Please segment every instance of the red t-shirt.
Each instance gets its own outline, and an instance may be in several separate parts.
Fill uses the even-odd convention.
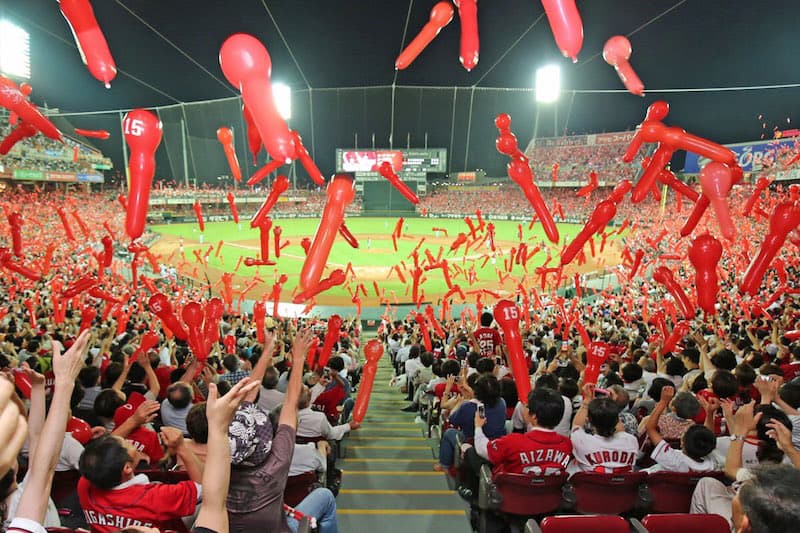
[[[795,377],[800,376],[800,362],[792,362],[788,364],[781,365],[780,368],[783,373],[784,381],[787,382],[793,380]]]
[[[443,396],[446,387],[446,383],[440,383],[434,386],[434,392],[435,396],[441,400]],[[457,394],[460,392],[458,385],[454,383],[452,387],[450,392]]]
[[[176,368],[175,366],[160,366],[154,370],[154,371],[160,386],[160,389],[158,397],[159,400],[166,398],[167,390],[171,384],[170,378],[171,374]]]
[[[337,407],[345,398],[345,392],[342,386],[338,385],[321,393],[314,401],[314,405],[322,409],[329,421],[337,421],[339,417],[339,412]]]
[[[93,533],[111,533],[127,527],[136,525],[157,528],[161,530],[173,530],[183,533],[188,532],[180,518],[194,514],[198,498],[197,484],[192,481],[185,481],[174,484],[148,483],[146,476],[140,475],[125,483],[123,488],[118,487],[112,490],[96,489],[85,477],[78,481],[77,491],[86,522],[90,525]]]
[[[495,474],[501,472],[540,475],[554,475],[565,471],[572,457],[572,444],[570,439],[555,432],[537,428],[524,434],[513,433],[491,441],[487,448],[489,461],[493,464],[493,470]]]
[[[486,357],[494,356],[496,347],[500,346],[502,343],[502,339],[498,331],[492,328],[486,327],[481,327],[476,330],[474,334],[476,340],[479,346],[479,351],[481,356]]]

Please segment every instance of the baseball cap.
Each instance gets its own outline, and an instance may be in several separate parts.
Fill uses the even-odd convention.
[[[129,397],[126,403],[119,407],[117,409],[114,414],[114,423],[117,427],[121,425],[130,418],[142,403],[146,402],[146,398],[141,393],[133,392]]]

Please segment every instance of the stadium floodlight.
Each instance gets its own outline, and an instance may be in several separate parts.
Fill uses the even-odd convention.
[[[30,79],[30,42],[29,33],[22,28],[5,19],[0,20],[0,72],[8,76],[26,79]]]
[[[285,120],[289,120],[291,117],[291,88],[286,84],[278,82],[272,85],[274,102],[281,117]]]
[[[537,69],[535,77],[535,91],[536,101],[542,103],[552,103],[558,100],[560,94],[561,84],[560,67],[557,65],[547,65]]]

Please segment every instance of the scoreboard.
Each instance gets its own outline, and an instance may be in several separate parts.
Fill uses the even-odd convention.
[[[417,173],[445,173],[447,168],[447,152],[446,148],[384,149],[367,150],[349,149],[336,149],[336,172],[376,173],[381,163],[390,162],[398,175]]]

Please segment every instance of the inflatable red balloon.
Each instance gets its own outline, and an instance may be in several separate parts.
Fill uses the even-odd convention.
[[[232,192],[228,192],[226,197],[229,204],[234,221],[237,225],[239,222],[239,215],[238,210],[235,203],[235,198]]]
[[[33,125],[26,122],[20,122],[3,140],[0,144],[0,155],[5,155],[19,142],[27,138],[35,136],[38,132],[38,131]]]
[[[617,35],[609,39],[605,44],[603,50],[603,59],[610,65],[614,67],[620,79],[630,93],[639,96],[644,96],[644,85],[635,72],[629,62],[632,51],[631,43],[625,36]]]
[[[400,177],[395,173],[390,162],[384,160],[379,167],[379,173],[392,184],[395,189],[411,203],[416,205],[420,201],[416,194],[412,191],[408,185],[402,181]]]
[[[198,200],[195,200],[193,206],[193,210],[197,219],[199,228],[201,233],[203,233],[205,228],[204,219],[202,211],[202,207]]]
[[[113,258],[113,241],[110,236],[106,235],[101,240],[103,247],[103,254],[101,263],[103,268],[107,268],[111,266]]]
[[[459,60],[466,70],[470,71],[477,66],[479,59],[479,39],[477,9],[477,0],[453,0],[458,10],[461,26],[460,49]]]
[[[287,177],[279,174],[273,182],[269,194],[250,223],[250,228],[260,227],[263,221],[277,202],[281,194],[289,189],[289,181]]]
[[[783,245],[789,233],[800,225],[800,207],[795,206],[792,202],[783,202],[776,206],[769,220],[769,231],[762,244],[757,255],[752,260],[745,273],[740,287],[740,291],[754,296],[758,294],[765,272]]]
[[[509,176],[522,190],[530,204],[536,213],[549,240],[554,243],[558,243],[560,239],[558,229],[548,208],[538,188],[533,181],[533,175],[527,158],[520,154],[511,160],[507,167],[507,172]]]
[[[94,138],[102,140],[106,140],[110,138],[110,133],[105,130],[92,130],[76,128],[74,130],[75,134],[80,135],[85,137]]]
[[[764,177],[760,177],[757,181],[751,196],[748,199],[745,205],[743,212],[743,216],[749,216],[753,208],[758,201],[762,192],[770,186],[771,182],[768,178]]]
[[[346,274],[344,270],[340,269],[334,269],[328,277],[319,281],[316,285],[297,294],[293,299],[293,303],[298,304],[306,301],[323,292],[328,290],[334,286],[341,285],[346,281]]]
[[[188,340],[188,333],[174,312],[172,305],[164,294],[156,293],[150,297],[148,304],[149,308],[178,339],[184,340]]]
[[[263,301],[254,302],[253,313],[254,321],[256,325],[257,340],[260,344],[265,342],[265,327],[266,307]]]
[[[160,338],[158,334],[152,331],[146,331],[143,336],[139,346],[136,350],[135,354],[137,355],[141,353],[146,354],[160,343]]]
[[[682,288],[675,279],[671,270],[663,265],[654,270],[653,275],[653,279],[657,282],[665,286],[667,290],[673,297],[682,315],[686,319],[693,319],[696,315],[696,311],[694,306],[689,299]]]
[[[59,0],[61,11],[63,15],[67,20],[71,28],[83,62],[87,67],[91,74],[107,88],[110,88],[110,84],[117,74],[116,66],[103,33],[98,24],[89,0]]]
[[[224,313],[225,306],[223,301],[219,297],[214,297],[209,300],[205,306],[204,313],[205,313],[204,330],[204,337],[206,348],[206,353],[210,352],[211,346],[215,343],[219,341],[220,335],[220,323]]]
[[[305,147],[299,134],[295,131],[290,131],[291,135],[293,139],[296,150],[294,155],[294,159],[299,159],[301,163],[311,179],[319,186],[323,186],[325,184],[325,180],[316,164],[313,160]]]
[[[72,416],[68,420],[66,427],[66,432],[70,433],[75,439],[83,445],[86,445],[92,438],[92,428],[87,422],[79,418]]]
[[[224,75],[231,85],[241,92],[243,101],[251,115],[266,149],[272,159],[287,164],[295,157],[296,149],[292,136],[286,123],[279,113],[275,104],[271,81],[272,62],[269,53],[262,43],[250,35],[240,33],[230,36],[222,45],[219,56],[219,61]]]
[[[22,237],[21,230],[22,232],[23,219],[20,213],[14,212],[9,214],[7,218],[11,232],[13,254],[17,257],[22,257]]]
[[[582,21],[574,0],[541,0],[557,45],[565,57],[570,57],[575,63],[583,43],[583,28]]]
[[[94,306],[86,305],[81,309],[81,321],[80,325],[79,332],[82,332],[90,328],[97,314],[97,311]]]
[[[247,107],[243,104],[242,111],[246,126],[248,143],[249,150],[253,157],[253,164],[257,166],[257,157],[262,145],[262,141],[256,125]]]
[[[689,250],[688,257],[696,272],[695,283],[697,291],[697,299],[699,307],[708,315],[717,313],[715,306],[719,289],[718,277],[716,269],[722,254],[722,244],[715,238],[707,233],[697,237],[693,242]]]
[[[371,339],[364,347],[364,354],[366,361],[363,367],[361,382],[355,402],[353,410],[353,418],[356,422],[361,423],[365,417],[368,407],[372,389],[377,372],[378,363],[384,351],[383,346],[378,339]]]
[[[396,59],[394,67],[398,70],[403,70],[407,68],[430,43],[438,34],[443,28],[451,22],[454,15],[454,11],[450,3],[446,1],[441,1],[434,5],[431,11],[429,21],[425,24],[420,32],[405,48]]]
[[[26,97],[29,97],[32,92],[32,86],[24,82],[19,85],[20,92]],[[9,115],[9,125],[17,125],[19,118],[17,114],[12,111]]]
[[[569,264],[583,248],[584,244],[594,235],[604,230],[607,225],[614,217],[617,211],[617,205],[632,187],[628,180],[622,180],[614,189],[609,197],[605,200],[597,204],[586,224],[561,254],[560,264],[563,265]]]
[[[56,208],[57,214],[61,222],[65,232],[68,241],[74,241],[75,237],[68,219],[66,212],[63,207],[60,206]]]
[[[337,174],[331,181],[326,189],[327,199],[322,216],[302,269],[300,277],[300,285],[303,291],[311,290],[319,283],[324,269],[327,263],[331,248],[339,228],[343,222],[345,209],[353,200],[355,195],[353,178],[346,174]]]
[[[343,323],[342,318],[338,315],[335,314],[330,316],[328,320],[326,333],[323,344],[316,363],[310,366],[317,369],[324,368],[327,364],[331,355],[334,346],[339,339],[340,335],[340,331]]]
[[[731,240],[735,237],[737,232],[732,220],[727,200],[730,191],[733,184],[731,169],[724,164],[712,161],[705,165],[701,171],[699,177],[704,196],[708,198],[711,205],[714,209],[719,226],[722,234],[726,239]]]
[[[688,334],[690,327],[689,322],[683,321],[677,324],[665,341],[661,349],[661,354],[675,351],[677,344]]]
[[[508,358],[514,378],[516,390],[520,399],[527,399],[531,389],[531,384],[519,329],[520,311],[512,301],[502,299],[494,308],[494,317],[504,334],[504,343],[508,350]]]
[[[433,348],[429,330],[424,316],[420,314],[415,315],[415,320],[419,326],[423,338],[423,342],[426,352],[432,352]]]
[[[181,313],[182,318],[188,330],[188,342],[190,349],[195,357],[200,361],[205,361],[207,356],[206,347],[204,342],[203,329],[204,313],[201,305],[196,302],[191,302],[185,305]]]
[[[139,238],[143,233],[148,209],[151,186],[155,170],[155,153],[162,139],[162,123],[154,113],[141,109],[135,109],[127,113],[123,121],[123,133],[130,150],[129,163],[129,171],[130,181],[127,203],[126,232],[132,240]]]
[[[607,360],[611,352],[611,345],[604,342],[591,342],[587,348],[587,364],[583,376],[583,383],[587,384],[591,383],[596,384],[600,371],[601,367]]]
[[[62,140],[62,135],[52,122],[43,116],[39,111],[36,106],[29,102],[26,96],[14,82],[4,76],[0,75],[0,105],[18,116],[19,120],[33,126],[39,131],[49,138],[60,141]]]
[[[227,161],[233,177],[236,182],[240,182],[242,176],[240,166],[235,151],[233,134],[230,128],[222,127],[217,130],[216,134],[219,142],[222,144]]]

